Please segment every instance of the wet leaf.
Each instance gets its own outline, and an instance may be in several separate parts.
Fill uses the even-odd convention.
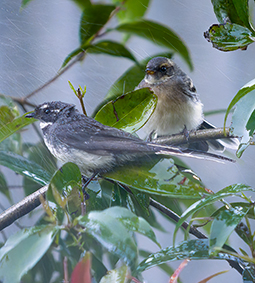
[[[51,176],[51,174],[43,168],[36,163],[29,160],[17,154],[10,152],[0,151],[0,164],[6,167],[7,167],[17,173],[27,177],[36,182],[40,184],[45,185],[49,183]]]
[[[137,268],[137,272],[142,272],[148,269],[170,261],[174,261],[178,260],[187,259],[187,258],[196,260],[207,259],[220,259],[224,260],[228,259],[239,262],[239,259],[234,256],[231,256],[227,254],[223,254],[215,256],[209,256],[209,239],[200,239],[198,240],[191,240],[182,242],[178,245],[174,247],[168,247],[150,255],[139,264]]]
[[[144,20],[133,21],[132,23],[125,23],[116,27],[116,31],[124,32],[129,34],[138,36],[148,40],[155,44],[159,45],[174,51],[182,57],[191,69],[193,68],[191,59],[187,48],[182,40],[169,28],[158,23],[151,21],[142,19]]]
[[[119,57],[123,57],[131,60],[137,63],[137,61],[133,54],[122,44],[120,44],[120,43],[108,40],[104,40],[96,43],[92,45],[88,46],[87,51],[88,53],[97,54],[106,54]]]
[[[56,198],[56,192],[54,192],[54,190],[58,191],[60,195],[63,200],[69,197],[71,193],[74,188],[78,189],[81,185],[81,173],[78,166],[74,163],[68,162],[63,165],[60,169],[56,171],[52,178],[48,188],[47,193],[46,195],[48,200],[52,201],[59,205],[61,205],[60,204]]]
[[[127,278],[128,273],[128,269],[126,265],[124,265],[120,267],[120,268],[108,271],[107,275],[104,276],[100,281],[100,283],[126,283],[130,281]]]
[[[255,80],[252,80],[240,89],[233,99],[228,107],[225,117],[224,122],[224,126],[225,126],[228,114],[234,106],[236,106],[232,116],[232,120],[231,133],[236,136],[242,137],[241,142],[239,148],[237,152],[237,156],[240,157],[245,149],[248,147],[253,136],[255,128],[255,112],[254,114],[255,106],[255,101],[254,97],[255,93]]]
[[[90,270],[91,268],[90,253],[87,252],[85,255],[78,263],[75,267],[72,273],[71,278],[71,282],[74,283],[83,283],[81,282],[91,283],[91,277]]]
[[[58,230],[55,226],[39,226],[22,230],[8,238],[8,239],[4,246],[0,250],[0,280],[6,282],[19,283],[23,274],[27,273],[42,257],[50,247]]]
[[[116,128],[120,128],[128,132],[134,132],[141,128],[151,116],[156,106],[157,101],[157,97],[153,93],[153,92],[146,88],[147,89],[142,89],[131,92],[128,93],[119,97],[115,100],[109,102],[102,107],[96,114],[95,119],[105,125],[111,126]]]
[[[141,1],[133,0],[124,1],[116,0],[112,0],[112,4],[113,3],[117,5],[120,5],[121,8],[119,12],[117,13],[117,17],[120,23],[132,22],[139,19],[143,17],[147,10],[149,5],[150,0],[139,0]]]
[[[209,236],[210,244],[210,252],[214,254],[214,247],[216,247],[220,248],[224,245],[228,238],[235,229],[238,224],[248,212],[250,208],[251,207],[234,206],[236,207],[229,207],[229,209],[225,209],[221,211],[217,214],[212,223],[211,227],[210,238]]]
[[[137,190],[152,194],[163,195],[175,198],[181,198],[196,199],[208,194],[204,187],[194,183],[184,177],[174,165],[173,161],[170,159],[157,159],[156,161],[151,160],[147,160],[144,164],[140,164],[129,166],[122,167],[115,171],[104,174],[107,178],[118,181]]]
[[[83,11],[81,18],[79,34],[81,47],[85,44],[89,43],[94,37],[104,26],[107,22],[109,18],[111,13],[115,8],[115,6],[114,5],[92,4],[88,4]]]
[[[174,269],[166,263],[161,263],[163,264],[158,265],[159,268],[163,270],[166,274],[170,276],[174,273]],[[151,253],[147,251],[141,250],[139,250],[139,255],[143,257],[144,258],[150,256]]]
[[[216,24],[211,26],[208,31],[204,33],[205,38],[210,42],[212,43],[213,47],[221,51],[232,51],[234,50],[247,48],[247,46],[255,41],[255,33],[251,31],[247,28],[237,24],[227,23],[223,24],[217,25]]]
[[[241,0],[243,1],[237,0],[211,0],[211,1],[213,5],[214,11],[217,18],[220,23],[226,23],[226,21],[230,21],[232,23],[238,24],[250,28],[249,16],[249,12],[248,1],[246,0]]]
[[[102,211],[93,211],[84,216],[81,216],[77,218],[78,223],[85,228],[85,232],[90,235],[94,237],[105,248],[111,253],[117,256],[125,262],[133,269],[136,265],[137,253],[137,249],[136,244],[130,234],[129,231],[121,221],[115,216],[110,215],[107,213],[108,209]]]
[[[187,218],[203,208],[217,201],[218,200],[223,199],[229,196],[233,196],[233,195],[237,196],[241,193],[245,191],[255,191],[254,189],[246,185],[242,184],[236,184],[229,186],[217,192],[218,193],[211,194],[203,198],[196,202],[187,209],[182,215],[176,226],[174,233],[174,242],[178,230]]]
[[[39,143],[32,145],[29,146],[25,151],[28,155],[28,159],[33,162],[34,162],[43,168],[47,171],[48,171],[52,176],[57,169],[57,167],[56,160],[46,147],[43,142],[39,142]],[[23,180],[23,187],[25,191],[26,195],[28,195],[35,191],[36,190],[41,186],[30,179],[25,177]]]
[[[152,229],[146,220],[140,217],[138,217],[128,209],[121,207],[116,206],[106,209],[105,212],[108,216],[114,217],[119,220],[120,220],[123,225],[130,231],[139,233],[149,238],[150,239],[160,247],[160,245],[156,239],[156,237]]]
[[[0,115],[1,119],[0,128],[0,142],[1,142],[8,137],[17,131],[30,124],[36,121],[35,119],[29,119],[25,118],[26,113],[24,115],[14,119],[14,117],[10,109],[6,106],[1,106],[0,109]]]

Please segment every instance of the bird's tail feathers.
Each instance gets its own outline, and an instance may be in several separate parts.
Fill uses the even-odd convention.
[[[174,147],[166,145],[163,145],[152,143],[147,144],[153,148],[156,154],[163,155],[170,155],[184,157],[190,157],[200,159],[211,160],[223,163],[226,161],[230,162],[234,162],[236,161],[232,159],[224,156],[207,152],[196,150],[177,148],[179,147]]]

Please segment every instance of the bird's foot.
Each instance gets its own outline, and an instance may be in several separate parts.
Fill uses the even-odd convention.
[[[188,131],[186,125],[184,125],[184,128],[182,132],[184,136],[186,141],[188,142],[189,141],[189,137],[190,131]]]
[[[86,189],[89,184],[94,178],[97,174],[94,174],[90,177],[89,178],[83,175],[82,176],[82,190],[84,198],[84,201],[88,200],[90,197],[86,190]]]

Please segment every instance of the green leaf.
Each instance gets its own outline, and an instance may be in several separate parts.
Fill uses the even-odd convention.
[[[51,176],[51,174],[43,168],[34,162],[31,161],[25,158],[24,157],[11,152],[0,151],[0,164],[6,167],[7,167],[17,173],[27,177],[36,182],[40,184],[45,185],[49,183]]]
[[[61,67],[62,68],[64,68],[72,59],[74,57],[82,52],[86,50],[89,45],[82,45],[84,46],[80,47],[77,48],[69,54],[68,55],[65,59]]]
[[[117,5],[120,5],[121,8],[119,12],[117,13],[117,17],[120,23],[132,22],[136,20],[138,20],[143,17],[147,10],[149,5],[150,0],[139,0],[141,1],[133,0],[124,1],[116,0],[112,0],[112,4],[113,3]]]
[[[5,178],[4,174],[0,171],[0,192],[4,194],[8,199],[10,202],[11,200],[11,198],[7,183],[5,179]]]
[[[58,230],[55,226],[39,226],[31,228],[22,230],[8,238],[8,239],[4,246],[0,250],[0,280],[6,282],[19,283],[22,276],[36,264],[42,257],[50,247]]]
[[[128,270],[126,265],[122,265],[120,268],[108,271],[107,275],[104,276],[100,281],[100,283],[127,283],[128,281],[127,277],[128,275]]]
[[[237,24],[227,23],[223,24],[217,25],[216,24],[211,26],[208,31],[205,32],[204,35],[207,40],[212,43],[213,47],[221,51],[231,51],[239,49],[243,49],[247,48],[247,46],[255,41],[255,33],[251,31],[247,28]]]
[[[172,276],[175,270],[172,267],[165,263],[161,264],[157,266],[164,271],[168,276],[169,274],[169,277]],[[147,251],[143,250],[139,250],[139,255],[143,257],[144,258],[148,258],[146,257],[150,256],[151,253]]]
[[[33,162],[34,162],[43,168],[51,174],[52,176],[57,169],[56,159],[53,156],[49,151],[43,142],[39,142],[39,143],[33,145],[29,145],[27,149],[25,149],[26,154],[28,154],[28,159]],[[23,187],[27,196],[39,188],[41,186],[37,183],[36,183],[30,179],[25,177],[23,180]]]
[[[163,195],[175,198],[182,198],[195,199],[200,198],[208,194],[204,187],[194,183],[189,180],[184,178],[184,177],[174,165],[172,159],[157,159],[156,161],[150,160],[143,164],[139,164],[127,167],[127,166],[121,168],[112,172],[104,174],[104,176],[108,178],[119,182],[132,187],[137,190],[152,194]]]
[[[189,66],[191,70],[193,68],[191,60],[188,49],[180,38],[169,28],[158,23],[152,21],[146,20],[142,20],[138,21],[135,21],[131,23],[126,23],[119,26],[115,28],[115,30],[144,38],[150,41],[155,44],[159,45],[174,51],[180,55],[185,61]]]
[[[254,189],[246,185],[242,184],[236,184],[229,186],[219,191],[218,192],[205,197],[191,205],[182,215],[176,226],[174,233],[174,242],[178,230],[187,218],[210,204],[211,204],[221,199],[223,199],[229,196],[233,196],[233,195],[237,196],[241,193],[245,191],[255,191]]]
[[[251,28],[249,20],[249,12],[248,1],[246,0],[211,0],[214,10],[216,16],[219,22],[223,24],[229,21],[232,23],[238,24],[242,26],[246,26],[247,28]]]
[[[120,220],[123,225],[130,231],[139,233],[149,238],[150,239],[160,247],[160,244],[157,242],[156,237],[148,222],[144,219],[140,217],[137,217],[136,215],[126,208],[115,206],[104,210],[109,216],[114,217],[119,220]]]
[[[17,131],[30,124],[31,124],[37,120],[35,119],[31,119],[25,118],[26,113],[22,116],[14,119],[11,119],[7,122],[3,124],[1,122],[0,129],[0,142],[1,142],[8,137]],[[1,110],[6,109],[3,111],[7,111],[5,116],[6,118],[9,114],[7,113],[9,112],[6,108],[6,106],[2,106],[1,108],[0,106],[1,119],[2,122],[3,120],[3,113]]]
[[[243,1],[237,0],[232,0],[236,10],[239,18],[240,20],[243,24],[245,26],[251,30],[253,30],[253,26],[252,28],[250,21],[249,8],[249,0],[241,0]],[[235,23],[237,23],[236,20]]]
[[[88,44],[95,36],[104,26],[107,22],[110,16],[110,15],[115,8],[115,6],[113,5],[94,4],[90,5],[87,5],[83,11],[81,18],[79,33],[81,48],[84,44]]]
[[[110,127],[120,128],[128,132],[134,132],[141,128],[145,124],[152,114],[156,106],[157,100],[156,96],[153,92],[146,88],[130,92],[117,98],[115,101],[111,101],[104,105],[96,114],[95,119],[105,125],[112,126]]]
[[[79,6],[81,10],[84,10],[87,6],[91,4],[91,1],[89,0],[72,0],[73,2]]]
[[[209,239],[200,239],[198,240],[191,240],[182,242],[178,245],[174,247],[168,247],[159,251],[159,252],[152,254],[145,259],[138,265],[137,272],[142,272],[152,267],[165,263],[169,261],[174,261],[178,260],[187,259],[187,258],[196,260],[207,259],[211,258],[212,259],[221,259],[225,260],[228,259],[233,260],[239,262],[239,259],[233,256],[223,254],[215,256],[210,256],[209,251]]]
[[[69,196],[74,188],[79,188],[81,185],[81,173],[78,166],[74,163],[68,162],[63,165],[60,169],[56,171],[51,180],[46,195],[48,200],[52,201],[58,204],[56,198],[55,200],[54,191],[56,189],[62,197],[63,194],[65,198]]]
[[[237,152],[237,156],[240,157],[245,149],[248,147],[253,136],[255,128],[254,124],[255,118],[255,112],[254,114],[255,106],[255,101],[254,97],[255,93],[255,80],[252,80],[247,84],[240,89],[233,99],[228,107],[225,117],[224,122],[224,126],[225,126],[228,114],[233,107],[236,106],[232,116],[232,122],[231,131],[233,135],[237,136],[242,137],[241,142],[239,148]]]
[[[22,0],[21,7],[22,8],[23,8],[31,2],[33,0]]]
[[[253,79],[241,88],[232,100],[229,105],[226,112],[224,120],[224,128],[226,125],[226,121],[228,116],[230,112],[239,100],[245,96],[248,93],[254,90],[255,88],[255,79]]]
[[[131,60],[137,63],[137,61],[133,54],[127,49],[124,45],[117,42],[112,41],[108,40],[105,40],[98,42],[95,44],[91,45],[87,48],[87,52],[89,53],[96,54],[106,54],[119,57],[123,57]]]
[[[136,267],[137,252],[137,248],[135,243],[128,230],[119,219],[115,216],[109,215],[107,209],[103,211],[93,211],[84,216],[77,217],[77,220],[80,225],[85,227],[84,232],[92,236],[99,242],[111,253],[116,255],[125,262],[132,268]]]
[[[217,215],[214,219],[211,226],[211,230],[209,239],[210,246],[210,250],[213,254],[214,253],[214,249],[215,247],[220,248],[224,245],[230,235],[235,229],[238,224],[242,219],[248,212],[250,208],[251,207],[234,206],[236,207],[229,207],[229,209],[225,209],[221,211]]]

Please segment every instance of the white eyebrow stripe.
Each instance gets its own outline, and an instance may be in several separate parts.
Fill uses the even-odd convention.
[[[49,105],[47,104],[42,105],[40,108],[43,109],[47,108]]]

